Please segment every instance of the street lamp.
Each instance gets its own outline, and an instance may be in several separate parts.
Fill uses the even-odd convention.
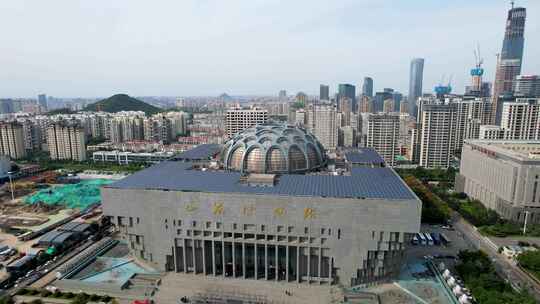
[[[12,200],[13,201],[15,200],[14,193],[13,183],[12,178],[12,174],[15,172],[11,171],[9,171],[7,172],[9,179],[10,183],[10,187]]]

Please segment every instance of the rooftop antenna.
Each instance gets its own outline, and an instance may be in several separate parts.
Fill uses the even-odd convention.
[[[515,2],[513,1],[511,1],[511,9],[515,8],[514,7]]]

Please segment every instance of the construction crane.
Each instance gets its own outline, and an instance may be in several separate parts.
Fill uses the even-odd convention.
[[[481,56],[480,50],[480,46],[478,43],[477,46],[475,50],[474,49],[475,61],[475,69],[471,70],[471,75],[474,76],[482,76],[484,71],[482,67],[484,61],[482,57]]]

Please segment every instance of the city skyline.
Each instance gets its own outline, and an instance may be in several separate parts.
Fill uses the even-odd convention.
[[[319,83],[330,83],[330,93],[336,93],[338,83],[350,83],[360,88],[365,75],[374,78],[375,92],[389,86],[401,92],[408,92],[408,72],[410,60],[415,57],[425,57],[424,92],[430,92],[443,76],[453,75],[453,86],[458,94],[469,81],[468,71],[474,66],[473,48],[480,44],[485,62],[485,80],[493,82],[496,64],[495,54],[500,52],[500,42],[504,35],[503,21],[511,4],[507,1],[447,2],[433,1],[421,5],[375,1],[348,1],[340,3],[304,2],[289,4],[287,10],[273,2],[224,4],[210,1],[177,4],[169,3],[151,9],[142,3],[130,3],[130,10],[125,10],[125,3],[95,5],[67,2],[56,5],[33,3],[19,1],[1,4],[0,41],[6,47],[2,62],[4,72],[0,77],[4,89],[0,91],[0,97],[34,97],[41,92],[60,97],[86,97],[107,96],[119,92],[140,96],[216,96],[224,92],[235,95],[274,95],[282,88],[293,94],[300,91],[316,96]],[[522,74],[535,74],[540,66],[540,59],[533,55],[540,52],[540,44],[534,37],[538,36],[539,22],[535,15],[540,8],[539,2],[521,0],[515,5],[526,7],[529,13],[525,35],[526,39]],[[370,10],[361,18],[349,18],[351,14]],[[381,14],[394,21],[399,18],[400,22],[381,21]],[[460,15],[460,24],[455,23],[455,15]],[[351,41],[346,49],[341,41]],[[400,45],[398,51],[387,45]],[[321,38],[328,42],[321,47]]]

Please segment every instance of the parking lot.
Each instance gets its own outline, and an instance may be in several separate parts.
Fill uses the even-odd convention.
[[[460,232],[453,229],[454,228],[447,229],[443,228],[439,225],[431,225],[423,224],[421,227],[421,232],[426,233],[442,233],[451,241],[445,245],[434,245],[430,246],[424,245],[410,245],[406,252],[406,260],[422,259],[427,256],[433,257],[438,261],[443,261],[448,266],[452,268],[456,261],[451,257],[456,257],[460,250],[474,250],[474,248],[464,237]]]

